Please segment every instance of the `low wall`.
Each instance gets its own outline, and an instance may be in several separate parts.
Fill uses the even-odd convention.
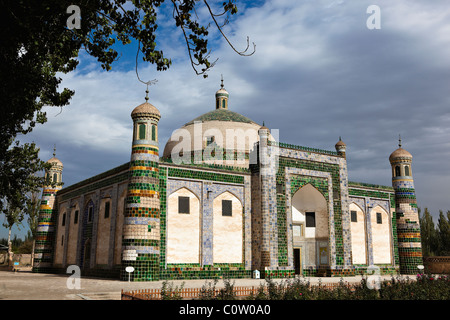
[[[22,267],[31,266],[31,254],[13,254],[12,262],[19,262],[19,267]],[[1,253],[0,256],[0,265],[7,265],[8,263],[8,257],[7,253]]]
[[[450,274],[450,256],[434,256],[430,257],[424,257],[423,259],[425,270],[426,272],[434,274]]]

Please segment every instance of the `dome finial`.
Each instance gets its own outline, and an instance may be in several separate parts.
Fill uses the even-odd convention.
[[[159,81],[156,79],[152,80],[150,80],[147,82],[140,81],[145,84],[146,84],[146,95],[145,99],[147,103],[149,99],[148,95],[149,91],[149,85],[153,85],[157,83]]]
[[[54,144],[53,158],[54,157],[56,156],[56,144]]]
[[[401,136],[399,133],[399,147],[400,149],[402,145],[401,140]]]
[[[221,74],[221,88],[225,87],[224,86],[223,81],[223,74]]]

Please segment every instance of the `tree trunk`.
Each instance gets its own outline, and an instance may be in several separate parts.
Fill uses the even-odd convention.
[[[12,227],[9,228],[8,239],[8,266],[12,267],[11,266],[13,265],[12,260],[12,251],[11,234],[11,229]]]
[[[34,265],[34,256],[35,246],[35,242],[36,242],[34,238],[33,241],[32,247],[31,258],[31,267],[35,266]]]

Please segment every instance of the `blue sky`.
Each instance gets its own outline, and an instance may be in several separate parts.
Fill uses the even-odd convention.
[[[159,13],[158,44],[173,63],[168,71],[158,73],[154,67],[139,60],[138,69],[142,80],[158,79],[158,83],[150,88],[150,102],[161,111],[162,117],[159,123],[161,151],[173,130],[200,115],[214,109],[214,95],[220,86],[220,78],[223,73],[225,87],[230,94],[229,109],[238,112],[267,127],[280,130],[280,140],[287,143],[332,150],[340,135],[347,146],[349,180],[391,186],[391,172],[388,157],[398,146],[398,134],[402,136],[403,147],[414,155],[412,168],[419,208],[428,207],[436,218],[440,210],[450,210],[450,196],[448,186],[450,178],[450,89],[450,8],[446,0],[374,1],[317,0],[301,1],[275,0],[252,2],[237,2],[239,12],[224,29],[230,40],[239,50],[245,48],[247,37],[256,44],[256,53],[248,58],[237,55],[220,36],[212,24],[210,28],[211,59],[219,59],[206,80],[196,75],[190,65],[181,32],[174,27],[170,12],[162,8]],[[40,157],[45,160],[51,158],[55,143],[57,156],[64,163],[63,180],[67,186],[129,161],[132,126],[130,112],[145,100],[145,86],[137,80],[135,72],[136,42],[119,50],[123,54],[110,72],[104,72],[95,60],[84,53],[80,54],[80,64],[76,71],[63,76],[62,86],[74,89],[76,93],[70,104],[62,109],[47,108],[48,122],[24,137],[22,141],[35,141],[41,149]],[[366,11],[369,5],[379,5],[382,29],[368,30],[366,23],[370,15]],[[201,21],[208,21],[206,9],[200,6],[197,12]],[[7,235],[6,228],[0,227],[0,238]]]

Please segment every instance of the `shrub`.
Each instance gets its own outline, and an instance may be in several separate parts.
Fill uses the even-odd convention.
[[[236,294],[234,291],[234,281],[232,284],[230,279],[224,279],[224,288],[221,288],[218,295],[217,296],[217,300],[235,300],[236,298]]]
[[[216,289],[216,287],[218,280],[214,278],[214,282],[205,283],[202,287],[200,291],[199,298],[201,300],[235,300],[237,297],[234,291],[234,281],[232,284],[230,279],[224,279],[224,288]],[[219,292],[216,294],[217,290]]]
[[[407,277],[406,279],[392,277],[391,280],[381,282],[379,288],[373,288],[368,285],[368,279],[363,276],[359,284],[350,285],[341,278],[337,287],[329,288],[323,285],[320,278],[318,285],[311,286],[309,280],[299,278],[282,280],[278,283],[271,279],[266,279],[265,284],[260,284],[257,293],[246,297],[247,300],[450,300],[450,276],[440,276],[424,275],[420,274],[415,280]],[[207,283],[201,288],[199,299],[204,300],[234,300],[237,298],[234,289],[234,282],[228,279],[224,280],[225,286],[219,290],[215,289],[218,281],[216,278],[213,283]],[[177,288],[165,281],[161,291],[162,299],[181,299],[179,292],[183,289],[184,281],[180,288]]]
[[[161,299],[164,300],[181,300],[182,298],[180,294],[180,292],[183,288],[185,283],[183,282],[180,287],[176,286],[174,288],[173,283],[169,283],[166,279],[162,284],[161,295]]]
[[[209,282],[210,283],[205,282],[200,291],[199,299],[202,300],[211,300],[216,299],[215,295],[216,285],[218,281],[217,278],[216,280],[215,278],[213,283]]]

